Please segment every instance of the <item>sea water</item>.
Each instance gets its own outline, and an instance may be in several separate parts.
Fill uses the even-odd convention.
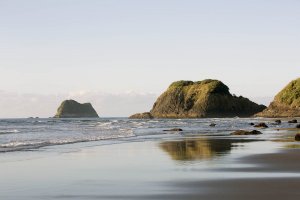
[[[107,145],[110,141],[114,142],[128,138],[133,140],[154,139],[168,137],[193,136],[229,136],[232,131],[239,130],[252,130],[253,128],[249,123],[257,123],[262,121],[267,122],[270,127],[270,129],[260,130],[266,134],[255,136],[261,139],[267,137],[277,137],[277,128],[288,128],[293,126],[287,123],[279,125],[274,124],[272,119],[235,118],[224,118],[220,119],[216,118],[192,119],[151,119],[147,120],[141,119],[115,118],[108,118],[90,119],[86,118],[70,119],[59,119],[49,118],[45,119],[29,118],[27,119],[0,119],[0,152],[21,151],[39,148],[49,146],[78,143],[105,140]],[[180,128],[184,130],[180,132],[166,131],[175,128]],[[215,127],[210,126],[211,123],[216,123]]]

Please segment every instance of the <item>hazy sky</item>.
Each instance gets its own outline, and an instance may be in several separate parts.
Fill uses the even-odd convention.
[[[279,90],[291,80],[299,77],[300,61],[300,1],[294,0],[95,0],[0,0],[0,117],[24,117],[30,115],[52,116],[61,100],[71,97],[78,100],[95,102],[95,107],[101,116],[126,116],[137,111],[145,111],[151,107],[155,98],[175,80],[200,80],[208,78],[220,79],[230,87],[232,93],[245,96],[260,103],[268,103]],[[40,108],[35,110],[30,107],[35,104]],[[116,106],[111,105],[116,101]]]

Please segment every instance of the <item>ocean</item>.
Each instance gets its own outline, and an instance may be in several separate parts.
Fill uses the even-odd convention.
[[[230,133],[236,130],[254,130],[250,123],[266,122],[270,128],[261,130],[264,134],[256,136],[247,136],[259,139],[279,139],[284,137],[287,131],[281,131],[276,129],[283,128],[293,128],[294,124],[283,123],[280,125],[274,124],[274,119],[252,118],[227,118],[181,119],[152,119],[148,120],[121,118],[102,118],[96,119],[80,118],[78,119],[32,118],[26,119],[0,119],[0,153],[16,151],[20,151],[37,150],[44,147],[57,145],[70,144],[98,141],[105,141],[105,144],[114,143],[120,141],[133,141],[152,140],[166,138],[174,138],[199,136],[212,137],[226,136],[231,138]],[[183,132],[163,131],[174,128],[182,128]],[[216,123],[215,127],[208,126],[212,123]],[[282,134],[277,133],[282,132]]]
[[[300,131],[294,128],[296,124],[289,124],[285,118],[280,125],[274,124],[274,119],[256,118],[236,118],[176,119],[152,119],[148,120],[120,118],[80,119],[45,119],[32,118],[28,119],[0,119],[0,199],[11,200],[38,200],[42,199],[53,200],[79,199],[92,200],[96,199],[111,200],[118,200],[131,199],[146,200],[155,199],[159,200],[170,199],[184,200],[189,199],[279,199],[299,199],[300,193],[297,189],[300,183],[299,142],[295,141],[295,134]],[[238,129],[249,130],[256,129],[249,123],[258,123],[263,121],[270,127],[265,129],[257,129],[264,134],[258,135],[236,136],[229,134]],[[179,128],[184,131],[165,131],[174,128]],[[209,125],[215,123],[214,128]]]

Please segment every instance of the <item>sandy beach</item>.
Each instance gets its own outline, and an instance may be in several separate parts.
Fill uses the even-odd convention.
[[[119,141],[114,144],[105,144],[104,141],[47,147],[34,151],[4,153],[0,155],[0,198],[8,200],[51,199],[183,199],[280,199],[298,199],[300,194],[298,187],[300,183],[300,163],[299,159],[300,149],[295,148],[291,149],[286,143],[260,140],[251,138],[209,137],[181,137],[183,138],[137,141],[131,141],[127,140]],[[299,143],[291,142],[295,146]]]
[[[86,0],[0,0],[0,200],[300,200],[300,55],[300,0],[239,0],[189,0]]]

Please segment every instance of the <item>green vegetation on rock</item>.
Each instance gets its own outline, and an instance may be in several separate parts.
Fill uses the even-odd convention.
[[[151,116],[158,118],[190,118],[213,117],[233,117],[237,116],[242,117],[248,117],[253,115],[258,112],[260,112],[266,107],[262,105],[258,105],[243,97],[237,97],[230,94],[229,89],[225,84],[218,80],[207,79],[202,81],[195,82],[189,81],[179,81],[172,83],[166,91],[158,98],[150,112]]]
[[[90,103],[87,103],[81,104],[73,100],[64,100],[59,107],[55,116],[53,117],[58,118],[97,118],[99,117],[97,113],[94,109]]]
[[[194,82],[190,81],[180,80],[182,81],[177,81],[172,83],[169,87],[169,88],[174,87],[182,87],[194,84]]]
[[[296,79],[298,80],[294,80],[289,83],[285,88],[276,95],[275,100],[281,103],[294,107],[299,107],[300,105],[300,78]]]
[[[292,81],[282,90],[276,95],[273,101],[269,106],[269,107],[262,112],[257,114],[257,116],[264,117],[299,117],[300,115],[300,78],[297,79]]]

